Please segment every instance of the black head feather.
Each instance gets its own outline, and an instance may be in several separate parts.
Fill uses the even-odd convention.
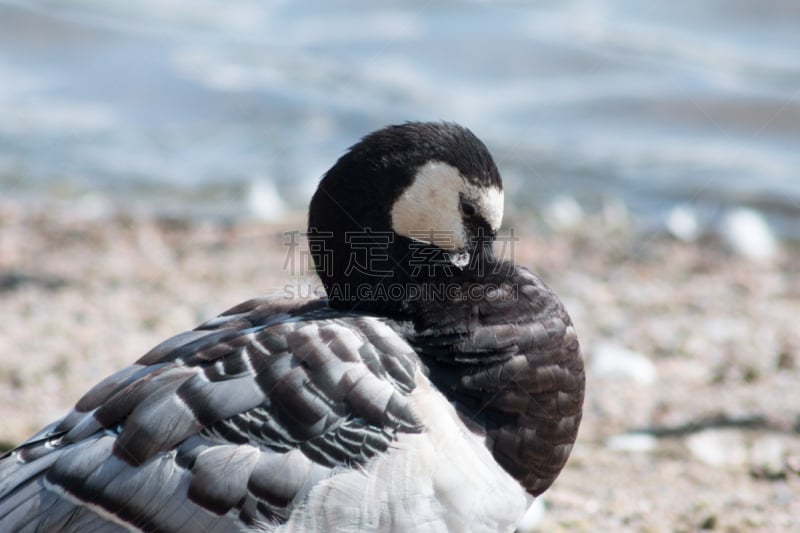
[[[415,244],[393,232],[390,213],[393,204],[412,183],[416,173],[425,163],[440,162],[455,168],[467,183],[481,187],[495,187],[502,190],[501,177],[487,147],[469,130],[456,124],[444,122],[409,122],[404,124],[389,126],[366,136],[338,160],[322,179],[311,201],[309,213],[309,241],[316,268],[334,307],[375,311],[391,314],[396,310],[397,304],[384,298],[357,297],[358,288],[380,285],[405,284],[415,281],[409,261],[417,252],[411,250]],[[368,269],[353,268],[359,254],[370,261]],[[359,240],[360,249],[354,249],[353,235]]]

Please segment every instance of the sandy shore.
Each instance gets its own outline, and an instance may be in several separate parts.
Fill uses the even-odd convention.
[[[600,218],[557,233],[536,222],[518,224],[514,260],[535,269],[563,298],[579,331],[588,366],[588,395],[580,440],[564,473],[545,497],[544,531],[786,531],[800,528],[800,251],[784,247],[773,261],[759,264],[733,254],[713,238],[687,244],[663,235],[644,235]],[[294,281],[284,231],[304,229],[302,213],[277,225],[254,222],[197,222],[102,214],[81,218],[63,208],[22,208],[0,203],[0,442],[7,448],[60,416],[97,380],[130,363],[162,339],[190,328],[245,299],[275,291]],[[305,258],[295,256],[295,271]]]

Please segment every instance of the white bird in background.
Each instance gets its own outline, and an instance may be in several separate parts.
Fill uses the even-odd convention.
[[[407,123],[371,133],[348,151],[324,176],[310,204],[308,238],[316,267],[328,298],[269,297],[248,301],[197,327],[163,342],[132,365],[103,380],[79,400],[72,411],[0,459],[0,530],[5,532],[208,531],[512,531],[534,497],[548,488],[564,466],[578,433],[584,393],[584,370],[575,329],[557,296],[529,271],[493,257],[492,246],[503,216],[502,180],[485,145],[465,128],[449,123]]]

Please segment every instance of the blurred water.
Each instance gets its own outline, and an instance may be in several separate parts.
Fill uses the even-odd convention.
[[[245,205],[253,183],[292,206],[304,206],[320,175],[358,137],[385,124],[408,120],[448,119],[465,124],[485,140],[495,154],[517,211],[535,208],[564,193],[573,196],[587,209],[599,208],[608,199],[620,198],[636,213],[654,221],[677,203],[690,204],[707,219],[733,203],[762,208],[783,234],[800,236],[800,3],[790,0],[755,2],[743,0],[636,2],[629,0],[455,2],[446,0],[393,2],[311,0],[304,2],[245,0],[144,0],[137,2],[98,0],[0,0],[0,194],[28,199],[80,197],[88,192],[155,210],[231,213]]]

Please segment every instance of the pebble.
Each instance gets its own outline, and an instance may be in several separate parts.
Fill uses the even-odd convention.
[[[694,242],[701,234],[701,230],[695,210],[690,206],[682,204],[673,207],[667,215],[665,222],[666,228],[672,236],[684,242]]]
[[[265,178],[261,179],[255,178],[249,185],[247,193],[247,202],[250,213],[257,219],[265,221],[276,221],[281,219],[286,213],[286,209],[285,204],[275,186]]]
[[[572,229],[580,226],[584,219],[584,211],[578,202],[573,198],[569,196],[558,196],[550,202],[544,211],[544,216],[545,220],[553,229],[562,230]]]
[[[692,455],[697,459],[710,466],[719,467],[733,467],[746,464],[748,457],[745,441],[740,431],[731,429],[707,429],[691,435],[686,438],[686,445]]]
[[[67,213],[70,218],[83,221],[100,221],[108,219],[115,214],[114,206],[109,198],[99,193],[87,193],[76,199]]]
[[[760,262],[768,262],[776,256],[778,249],[778,243],[769,225],[762,215],[755,210],[744,208],[737,208],[728,212],[724,217],[721,224],[720,233],[726,244],[735,252],[752,260]]]
[[[624,433],[613,436],[606,441],[606,445],[608,449],[615,451],[632,452],[636,452],[640,453],[652,451],[656,448],[657,440],[653,435],[645,433]]]
[[[623,200],[619,198],[610,198],[603,201],[602,216],[604,224],[610,228],[631,228],[631,218],[627,206]]]
[[[754,441],[750,450],[750,463],[751,471],[755,476],[770,479],[777,479],[785,476],[785,450],[784,446],[780,440],[773,436],[764,436]]]
[[[592,353],[591,371],[597,376],[624,380],[645,385],[654,383],[657,376],[657,370],[653,362],[645,355],[611,342],[599,342]]]

